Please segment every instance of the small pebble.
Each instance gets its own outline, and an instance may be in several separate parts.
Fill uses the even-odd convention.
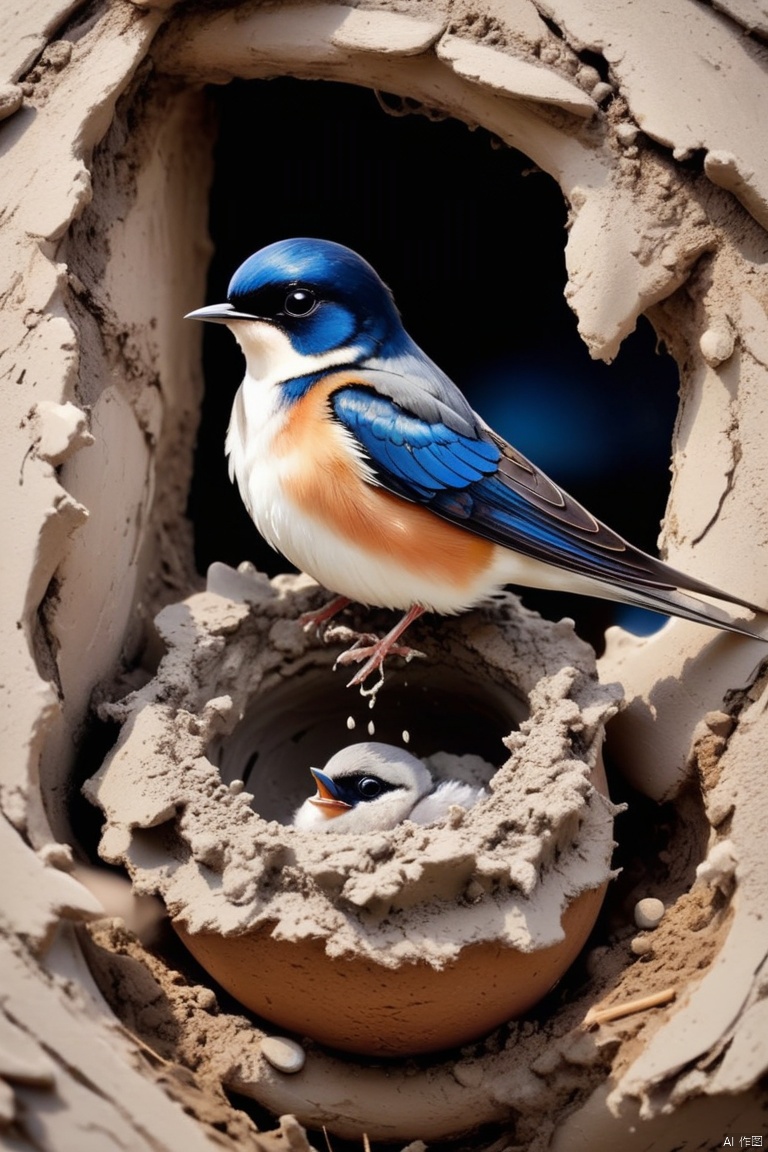
[[[600,81],[600,76],[597,70],[593,66],[586,65],[579,68],[574,78],[579,85],[586,91],[591,91]]]
[[[598,104],[613,93],[613,89],[611,85],[604,82],[600,82],[592,89],[591,94],[593,100]]]
[[[726,319],[714,324],[702,333],[699,342],[700,350],[705,360],[710,366],[715,367],[729,359],[733,354],[735,347],[735,334]]]
[[[653,949],[652,941],[648,936],[643,934],[633,938],[630,943],[630,950],[636,956],[640,957],[645,956],[651,953]]]
[[[296,1041],[283,1037],[267,1037],[262,1040],[261,1051],[266,1060],[277,1070],[287,1074],[293,1074],[301,1071],[305,1063],[306,1055],[303,1049]]]
[[[66,872],[72,871],[74,864],[72,849],[69,845],[56,842],[52,842],[43,846],[38,852],[38,856],[46,866]]]
[[[636,903],[634,910],[634,919],[637,927],[644,930],[651,930],[657,927],[662,920],[665,910],[664,904],[660,899],[648,897],[640,900]]]
[[[244,781],[238,778],[232,780],[229,784],[229,790],[231,794],[238,795],[243,792],[244,786]]]
[[[636,142],[638,131],[637,125],[625,122],[618,125],[616,131],[617,136],[621,144],[625,146],[631,146]]]
[[[198,1007],[203,1010],[211,1013],[215,1012],[217,1005],[216,996],[212,990],[204,987],[197,987],[195,997]]]

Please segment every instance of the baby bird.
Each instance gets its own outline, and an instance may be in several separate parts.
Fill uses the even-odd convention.
[[[379,742],[363,742],[346,747],[331,757],[323,770],[309,768],[317,785],[317,793],[305,801],[294,813],[293,826],[302,831],[345,832],[359,833],[389,829],[406,819],[421,825],[434,823],[446,816],[452,805],[468,808],[487,796],[486,790],[457,781],[444,781],[437,785],[423,762],[401,748]]]

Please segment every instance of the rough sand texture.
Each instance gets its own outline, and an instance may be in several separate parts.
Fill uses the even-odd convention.
[[[295,1121],[284,1120],[279,1143],[256,1135],[252,1122],[221,1095],[221,1079],[237,1091],[236,1050],[259,1038],[133,942],[101,929],[103,972],[130,971],[128,982],[101,980],[109,1005],[92,984],[71,922],[96,916],[94,897],[66,871],[67,853],[51,842],[73,840],[69,792],[94,691],[118,699],[113,680],[160,655],[149,623],[159,608],[197,590],[184,511],[200,392],[199,337],[179,319],[202,299],[208,253],[205,225],[212,130],[199,89],[204,82],[285,74],[360,82],[484,125],[558,179],[571,208],[568,297],[593,355],[609,358],[645,311],[680,364],[681,400],[663,542],[670,561],[752,600],[766,601],[765,404],[768,351],[765,214],[765,7],[740,0],[653,6],[622,0],[454,3],[373,2],[361,8],[237,5],[237,14],[156,3],[95,6],[34,0],[5,15],[0,48],[3,225],[0,270],[1,473],[4,556],[0,612],[3,694],[0,795],[5,883],[2,893],[2,1123],[14,1148],[307,1148]],[[407,1139],[454,1127],[480,1103],[494,1111],[504,1146],[578,1151],[620,1143],[627,1151],[720,1145],[724,1135],[767,1131],[759,1085],[768,1067],[764,994],[766,874],[765,691],[754,646],[676,622],[645,643],[615,634],[600,667],[604,682],[622,681],[629,703],[608,732],[615,770],[666,807],[642,809],[625,873],[616,883],[603,942],[540,1015],[445,1063],[432,1059],[390,1069],[313,1054],[298,1078],[269,1073],[271,1111],[301,1111],[305,1099],[351,1137],[392,1116],[400,1092],[413,1094]],[[675,1002],[581,1033],[585,1010],[673,986]],[[634,944],[633,901],[660,894],[669,908],[659,928]],[[142,1049],[116,1022],[115,1012],[163,1058]],[[444,1085],[459,1086],[461,1112],[453,1112]]]

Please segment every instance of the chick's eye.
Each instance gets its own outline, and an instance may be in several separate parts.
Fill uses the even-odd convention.
[[[311,290],[305,289],[295,289],[286,295],[283,307],[284,312],[288,315],[294,317],[301,317],[309,315],[317,305],[317,299],[315,295]]]
[[[367,777],[363,777],[357,784],[357,790],[360,796],[365,799],[372,799],[380,795],[382,788],[381,782],[375,778]]]

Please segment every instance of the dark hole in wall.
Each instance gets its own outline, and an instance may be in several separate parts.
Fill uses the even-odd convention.
[[[455,380],[486,419],[589,508],[637,545],[653,552],[668,491],[669,446],[676,407],[677,371],[671,357],[657,353],[654,333],[644,320],[611,367],[591,360],[576,331],[576,320],[563,298],[566,207],[557,184],[521,154],[501,146],[483,128],[472,131],[459,121],[387,116],[370,90],[346,85],[283,79],[243,82],[212,90],[221,122],[209,225],[215,249],[209,276],[208,302],[224,300],[230,277],[239,263],[262,245],[292,235],[318,236],[349,245],[367,258],[393,290],[407,329],[416,340]],[[232,402],[244,365],[232,336],[220,326],[208,325],[205,335],[206,389],[189,510],[195,526],[196,562],[202,572],[214,559],[236,564],[247,558],[272,575],[291,567],[260,540],[228,478],[222,447]],[[658,625],[663,618],[606,602],[525,590],[524,600],[548,617],[573,616],[582,635],[598,643],[606,625],[619,621],[642,631]]]

